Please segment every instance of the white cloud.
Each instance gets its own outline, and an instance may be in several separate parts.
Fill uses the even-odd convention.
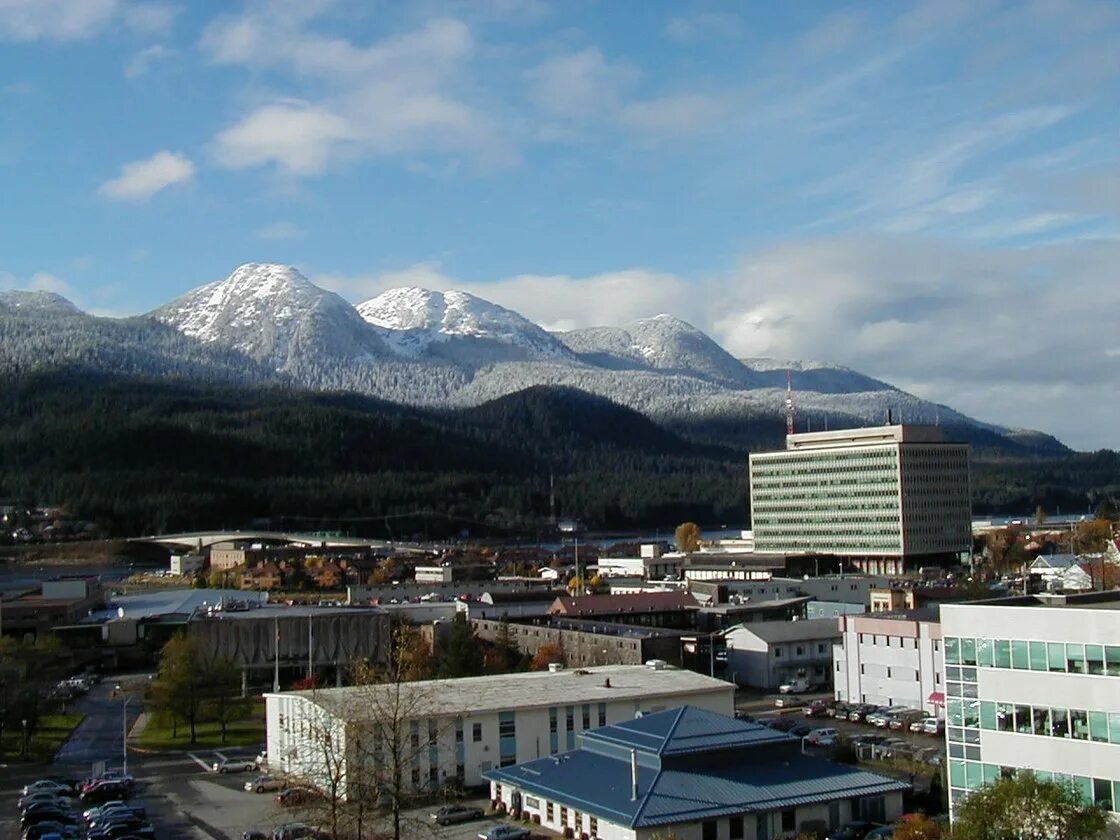
[[[625,63],[608,61],[598,48],[589,47],[579,51],[557,56],[542,63],[528,72],[530,94],[539,108],[552,116],[570,119],[584,119],[611,114],[617,109],[624,91],[636,80],[637,71]]]
[[[495,120],[458,91],[475,47],[470,30],[463,22],[439,17],[411,31],[393,35],[363,47],[343,38],[322,36],[313,30],[316,7],[289,5],[236,16],[224,16],[208,25],[200,45],[213,62],[292,74],[296,84],[307,84],[316,94],[309,100],[282,100],[265,103],[217,136],[213,147],[218,164],[233,168],[273,164],[294,175],[318,174],[338,162],[374,155],[401,155],[420,160],[426,155],[464,155],[481,167],[504,165],[518,158]]]
[[[156,34],[167,30],[178,11],[176,7],[161,3],[126,2],[122,0],[0,0],[0,40],[27,41],[47,40],[64,41],[84,40],[98,35],[120,22],[129,29],[144,34]]]
[[[256,231],[256,235],[261,238],[271,240],[291,240],[306,237],[307,231],[300,227],[290,222],[282,221],[277,221],[261,228]]]
[[[161,44],[154,44],[139,51],[131,58],[125,67],[124,74],[126,78],[137,78],[146,74],[157,63],[171,59],[177,55],[177,51]]]
[[[52,292],[72,299],[75,295],[75,290],[69,283],[55,274],[45,271],[36,272],[28,277],[22,278],[8,272],[0,271],[0,289],[17,289]]]
[[[100,194],[111,199],[137,201],[147,199],[169,186],[191,180],[194,176],[195,168],[191,161],[182,154],[165,150],[158,152],[149,158],[129,163],[124,165],[119,176],[102,184],[99,190]]]
[[[290,172],[303,175],[321,172],[334,152],[345,142],[354,138],[354,131],[345,119],[325,109],[304,102],[284,102],[261,107],[230,128],[219,134],[215,141],[215,157],[220,165],[235,169],[273,163]]]

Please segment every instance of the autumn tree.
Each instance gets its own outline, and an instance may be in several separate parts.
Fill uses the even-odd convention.
[[[701,546],[701,539],[702,533],[699,525],[694,522],[689,521],[681,524],[675,529],[675,540],[678,550],[685,552],[696,552]]]
[[[201,720],[207,687],[207,670],[200,644],[195,638],[184,633],[180,633],[170,639],[163,647],[158,674],[152,683],[148,699],[149,706],[172,717],[173,737],[177,734],[177,725],[179,721],[185,722],[189,728],[191,744],[197,743],[197,724]]]
[[[932,819],[924,814],[912,814],[896,825],[892,840],[937,840],[942,840],[943,833],[941,824]]]
[[[953,840],[1092,840],[1102,835],[1110,822],[1105,809],[1085,802],[1079,790],[1070,783],[1040,779],[1030,771],[1021,771],[1010,777],[1005,777],[971,792],[957,810],[953,828]]]
[[[564,653],[560,645],[552,643],[546,643],[539,647],[531,662],[531,670],[536,671],[546,671],[551,664],[562,664],[564,661]]]

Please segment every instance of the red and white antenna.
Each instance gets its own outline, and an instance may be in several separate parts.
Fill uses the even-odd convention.
[[[787,395],[785,403],[785,408],[787,435],[793,435],[795,432],[795,411],[792,387],[792,376],[791,371],[787,370]]]

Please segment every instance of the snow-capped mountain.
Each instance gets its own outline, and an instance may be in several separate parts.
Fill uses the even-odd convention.
[[[313,371],[324,365],[340,363],[368,363],[391,355],[381,339],[369,328],[350,304],[336,294],[317,287],[290,266],[252,263],[241,266],[226,279],[198,288],[150,313],[152,317],[201,342],[225,346],[270,365],[278,371]]]
[[[315,389],[357,392],[408,405],[435,407],[469,407],[538,385],[575,387],[680,427],[696,424],[727,430],[741,429],[758,418],[781,420],[788,376],[792,373],[799,429],[880,424],[892,411],[895,421],[944,424],[990,436],[1008,432],[929,402],[860,373],[828,363],[734,358],[703,332],[671,315],[661,315],[619,327],[597,327],[552,335],[515,312],[463,292],[403,288],[391,290],[354,307],[339,296],[315,286],[292,267],[250,263],[237,269],[229,278],[198,288],[141,318],[117,320],[87,316],[63,298],[45,293],[0,293],[0,366],[77,365],[86,369],[250,382],[279,381]]]
[[[683,373],[734,386],[750,387],[756,384],[747,368],[704,333],[686,322],[669,314],[662,314],[651,318],[639,320],[623,327],[596,327],[561,333],[558,337],[587,363],[612,370],[646,370]]]
[[[412,287],[403,287],[389,290],[356,306],[357,312],[370,324],[393,351],[406,358],[436,358],[459,364],[479,364],[532,359],[555,359],[575,361],[574,354],[562,343],[535,324],[517,313],[462,291],[441,292]]]

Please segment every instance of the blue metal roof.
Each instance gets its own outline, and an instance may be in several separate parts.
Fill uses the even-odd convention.
[[[584,747],[594,751],[596,742],[602,742],[663,756],[670,756],[772,743],[790,743],[795,740],[792,736],[758,724],[744,721],[692,706],[684,707],[648,715],[597,729],[584,734],[581,740]]]
[[[789,739],[764,741],[729,724],[751,725],[720,715],[686,706],[585,734],[583,749],[485,773],[486,778],[632,828],[659,826],[737,814],[770,811],[799,805],[906,790],[910,785],[853,767],[807,756],[790,748]],[[639,762],[637,796],[633,797],[630,761],[617,750],[595,752],[595,739],[613,747],[621,745],[628,736],[633,749],[661,755],[691,755],[687,763],[701,766],[683,768],[678,760],[658,767]],[[714,732],[708,748],[714,755],[710,762],[695,761],[703,751],[704,723],[712,724]],[[746,746],[744,753],[726,753],[729,744]]]

